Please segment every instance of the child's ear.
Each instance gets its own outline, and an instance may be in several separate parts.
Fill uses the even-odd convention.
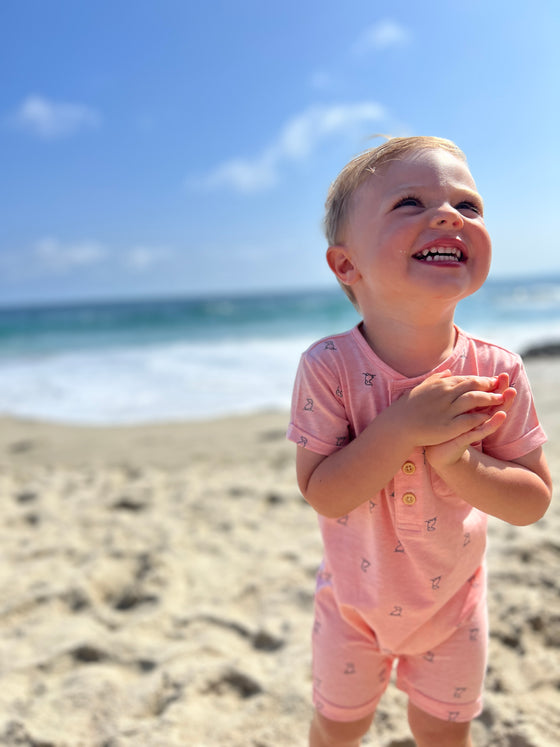
[[[341,282],[347,285],[352,285],[359,279],[360,275],[358,270],[351,258],[347,249],[342,246],[337,245],[328,247],[326,255],[329,267]]]

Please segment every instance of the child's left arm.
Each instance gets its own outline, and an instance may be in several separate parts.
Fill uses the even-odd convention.
[[[515,389],[508,388],[504,393],[504,404],[482,425],[451,441],[426,448],[426,456],[432,467],[454,492],[474,507],[514,525],[527,525],[537,521],[544,515],[550,503],[552,491],[552,481],[542,447],[538,447],[524,456],[508,461],[495,458],[476,449],[471,445],[493,434],[505,421],[509,410],[515,398]]]
[[[552,488],[551,478],[542,447],[538,448],[521,458],[509,462],[500,460],[469,447],[464,452],[459,461],[446,467],[434,467],[445,482],[468,503],[481,510],[514,525],[527,525],[537,521],[544,515],[550,503]]]

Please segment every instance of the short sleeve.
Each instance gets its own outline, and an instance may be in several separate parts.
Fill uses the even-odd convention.
[[[484,440],[483,447],[485,452],[499,459],[510,461],[522,457],[547,442],[546,435],[538,420],[530,384],[520,356],[515,356],[515,363],[509,372],[510,376],[510,385],[516,389],[517,395],[504,423],[496,432]]]
[[[309,350],[301,358],[297,372],[293,392],[290,422],[286,437],[300,446],[320,454],[327,456],[348,443],[350,428],[343,401],[343,395],[336,365],[333,365],[332,349],[326,346]]]

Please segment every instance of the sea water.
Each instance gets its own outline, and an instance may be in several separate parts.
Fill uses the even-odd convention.
[[[348,329],[360,319],[338,286],[324,290],[256,295],[73,304],[0,309],[0,413],[70,423],[111,424],[207,418],[266,409],[286,409],[289,405],[293,380],[300,354],[317,338]],[[478,293],[459,304],[455,320],[463,329],[521,353],[531,345],[560,340],[560,278],[528,279],[489,280]]]

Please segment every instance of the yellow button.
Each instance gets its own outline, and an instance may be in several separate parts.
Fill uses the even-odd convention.
[[[404,494],[403,493],[402,500],[405,505],[411,506],[414,505],[416,501],[416,497],[414,493],[408,492]]]
[[[405,474],[410,475],[414,473],[416,469],[415,465],[412,461],[408,461],[403,464],[402,469],[402,470]]]

